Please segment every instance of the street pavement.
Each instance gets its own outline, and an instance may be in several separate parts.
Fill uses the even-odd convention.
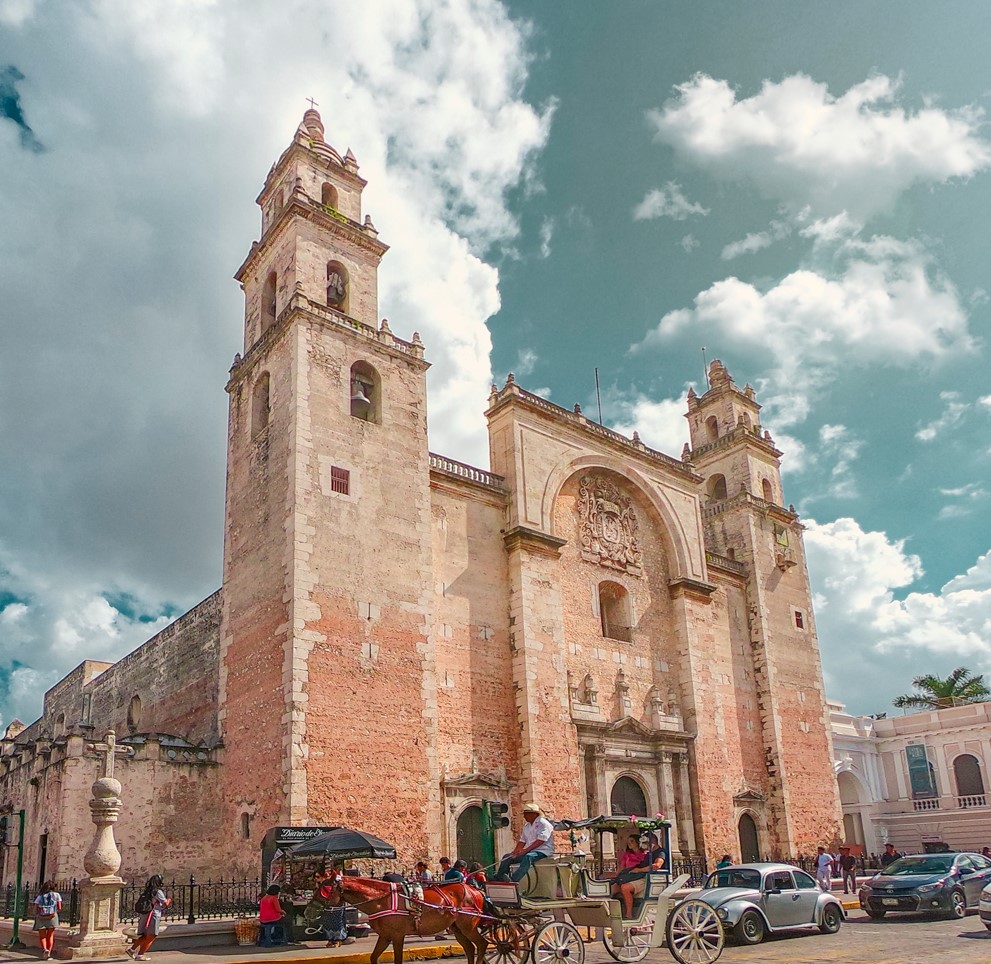
[[[753,948],[727,944],[719,964],[788,962],[792,964],[960,964],[991,961],[991,936],[975,913],[962,920],[941,920],[921,915],[894,915],[875,922],[858,909],[848,911],[848,917],[836,935],[797,931],[785,936],[773,936]],[[340,964],[367,964],[374,941],[369,937],[346,947],[331,949],[314,946],[294,946],[270,949],[232,946],[150,950],[152,964]],[[446,942],[413,940],[406,945],[405,960],[413,962],[460,956],[460,947]],[[586,945],[586,964],[615,964],[600,942]],[[0,946],[0,962],[21,962],[39,959],[38,950],[14,951]],[[673,960],[664,947],[650,954],[644,964],[664,964]],[[391,961],[391,953],[383,956],[383,962]]]

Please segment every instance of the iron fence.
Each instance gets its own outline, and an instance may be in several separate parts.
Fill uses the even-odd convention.
[[[198,881],[192,876],[186,881],[171,880],[165,883],[163,888],[173,903],[161,913],[166,921],[194,924],[197,920],[213,920],[256,913],[264,887],[259,879]],[[39,891],[39,885],[26,883],[19,890],[11,883],[0,889],[0,917],[12,918],[17,906],[21,920],[33,918],[33,902]],[[79,925],[80,905],[79,880],[56,882],[56,889],[62,897],[63,906],[59,916],[61,924],[72,926]],[[123,923],[136,921],[138,916],[133,908],[144,887],[144,881],[135,880],[125,883],[120,892],[118,919]]]

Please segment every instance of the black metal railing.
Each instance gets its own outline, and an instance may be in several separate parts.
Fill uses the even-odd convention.
[[[265,892],[261,881],[256,879],[201,881],[192,876],[185,881],[173,880],[165,882],[163,889],[173,902],[161,913],[164,919],[175,922],[194,923],[198,920],[214,920],[257,913],[260,897]],[[0,918],[12,918],[18,904],[20,918],[33,919],[33,902],[39,891],[38,885],[26,882],[18,891],[12,883],[0,889]],[[62,897],[63,905],[59,918],[62,924],[72,926],[79,925],[80,905],[79,880],[56,882],[56,889]],[[118,917],[121,922],[134,922],[139,916],[133,908],[144,887],[144,880],[134,880],[125,883],[120,892]]]
[[[705,854],[688,854],[672,860],[671,869],[672,878],[687,873],[690,877],[687,886],[692,887],[700,886],[705,880],[709,872]]]

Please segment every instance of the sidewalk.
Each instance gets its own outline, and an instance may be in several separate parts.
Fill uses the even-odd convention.
[[[266,962],[309,964],[368,964],[375,940],[373,936],[359,939],[353,944],[336,948],[319,947],[316,943],[272,948],[232,945],[184,948],[158,951],[153,946],[149,954],[154,964],[262,964]],[[422,961],[464,956],[459,943],[415,938],[408,939],[404,945],[404,961]],[[38,948],[12,950],[0,945],[0,962],[19,962],[40,960]],[[381,962],[393,962],[393,954],[391,948],[383,953]],[[127,964],[131,959],[122,954],[117,960]]]

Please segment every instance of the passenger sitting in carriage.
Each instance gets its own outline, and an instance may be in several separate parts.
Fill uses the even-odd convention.
[[[469,865],[466,883],[484,892],[487,881],[486,875],[481,862],[475,861]]]
[[[647,876],[650,872],[664,870],[667,855],[654,834],[647,834],[647,849],[640,851],[640,856],[636,865],[624,869],[614,878],[611,893],[623,901],[623,917],[632,919],[634,899],[643,897],[646,891]],[[637,843],[631,840],[631,844]]]

